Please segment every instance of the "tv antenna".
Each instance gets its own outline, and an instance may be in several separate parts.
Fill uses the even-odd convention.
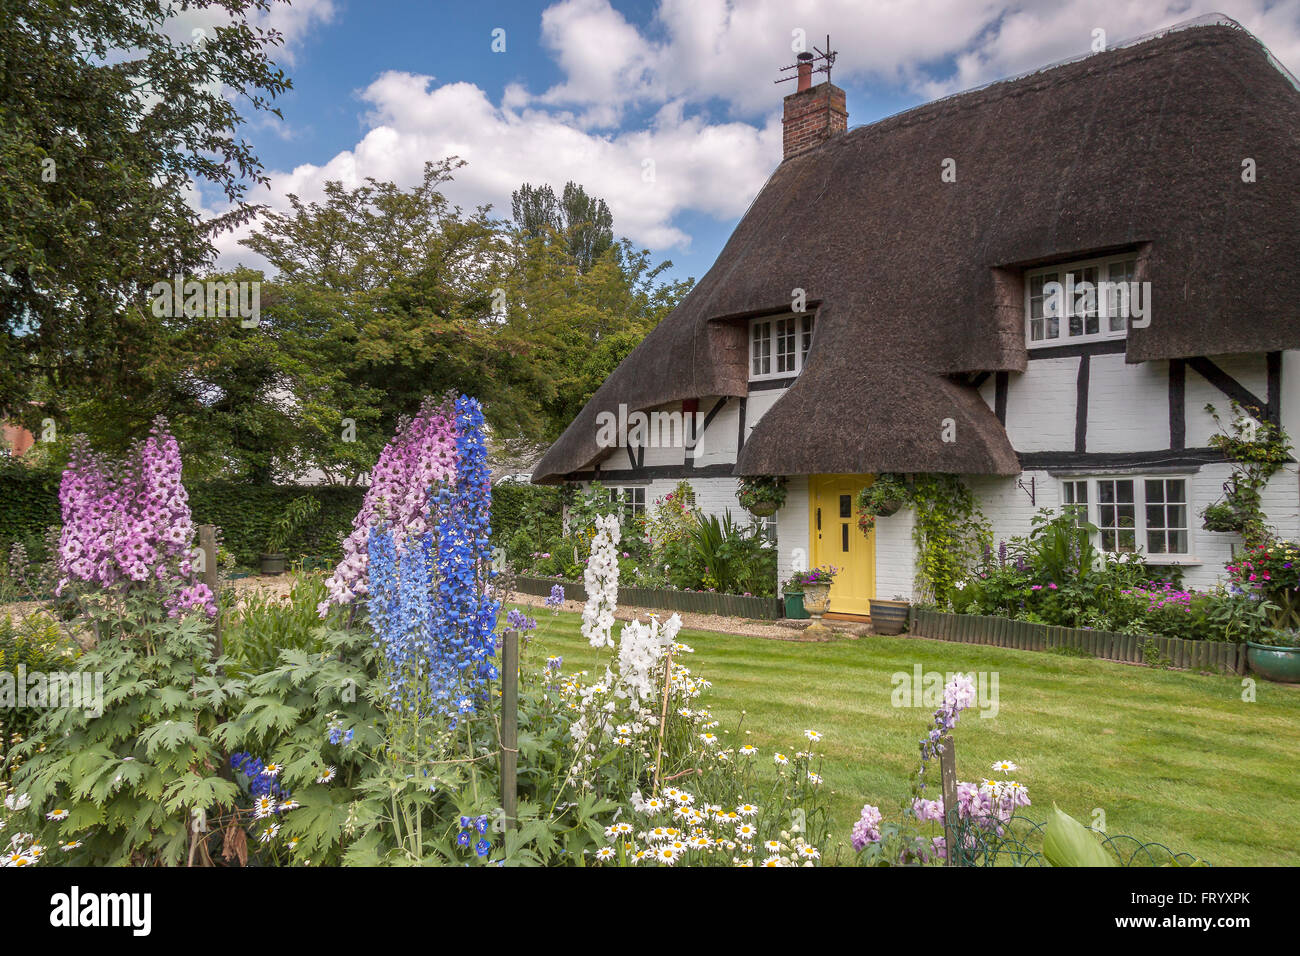
[[[819,72],[826,73],[827,82],[830,82],[832,67],[838,52],[831,49],[829,34],[826,34],[825,51],[813,46],[816,55],[806,52],[800,53],[795,64],[781,67],[780,71],[784,73],[798,69],[805,64],[819,64],[811,66],[809,74]],[[774,83],[779,83],[798,78],[798,73],[777,79]]]

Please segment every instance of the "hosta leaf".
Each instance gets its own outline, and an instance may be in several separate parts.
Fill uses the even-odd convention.
[[[1053,802],[1053,810],[1048,820],[1043,846],[1043,855],[1053,867],[1107,867],[1116,866],[1117,862],[1099,842],[1090,830],[1062,811]]]

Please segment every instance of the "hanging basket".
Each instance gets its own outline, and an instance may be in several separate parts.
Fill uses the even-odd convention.
[[[778,504],[774,501],[760,501],[748,506],[747,510],[754,516],[765,518],[775,514],[778,509]]]

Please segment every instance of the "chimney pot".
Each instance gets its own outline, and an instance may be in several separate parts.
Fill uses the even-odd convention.
[[[806,52],[797,55],[797,88],[796,92],[801,92],[810,88],[812,84],[812,72],[813,54]]]

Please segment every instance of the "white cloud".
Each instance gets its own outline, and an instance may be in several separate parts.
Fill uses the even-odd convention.
[[[1095,28],[1105,29],[1110,45],[1210,12],[1184,0],[1023,0],[1013,4],[973,0],[660,0],[653,23],[641,30],[604,0],[557,0],[540,15],[540,39],[565,74],[561,82],[540,91],[513,82],[495,105],[481,89],[467,82],[436,83],[427,75],[385,71],[360,92],[368,130],[355,146],[321,163],[272,173],[271,205],[284,209],[288,192],[317,200],[327,179],[355,186],[368,176],[411,186],[419,181],[424,162],[455,154],[468,161],[447,193],[465,207],[492,202],[498,215],[508,216],[510,192],[526,181],[560,186],[571,178],[610,203],[617,232],[655,250],[686,247],[690,239],[674,221],[686,210],[730,219],[742,213],[780,158],[780,99],[789,88],[772,86],[779,66],[793,62],[795,31],[801,31],[807,46],[821,46],[828,31],[839,54],[833,76],[840,85],[933,98],[1089,52]],[[1220,7],[1263,41],[1283,63],[1300,68],[1300,0],[1222,0]],[[330,0],[302,1],[276,25],[294,39],[334,13]],[[240,234],[219,239],[223,265],[257,260],[238,244]],[[641,128],[624,128],[630,108],[652,118]],[[654,180],[643,180],[646,160],[653,161]]]
[[[1282,62],[1300,69],[1300,0],[1215,0],[1215,6],[1201,6],[1187,0],[1026,0],[1013,4],[983,0],[777,0],[659,0],[652,39],[640,33],[605,0],[561,0],[544,12],[542,38],[566,73],[564,81],[536,96],[539,102],[585,109],[584,116],[607,116],[625,106],[681,99],[694,104],[720,99],[739,115],[752,116],[772,110],[777,67],[793,62],[796,31],[807,46],[823,46],[827,32],[839,54],[833,73],[840,84],[886,85],[932,98],[1090,52],[1093,28],[1103,28],[1111,44],[1219,10],[1256,34]]]
[[[571,178],[610,204],[617,232],[653,249],[684,248],[690,238],[672,223],[676,214],[689,209],[729,219],[742,213],[779,159],[781,130],[775,114],[760,128],[741,122],[709,123],[698,114],[684,115],[681,102],[665,103],[646,128],[615,134],[598,134],[582,129],[568,117],[537,108],[520,110],[494,105],[480,88],[464,82],[435,85],[430,77],[391,70],[378,77],[360,96],[370,106],[366,116],[370,129],[353,148],[339,153],[322,165],[305,164],[287,172],[271,172],[271,205],[282,209],[290,192],[306,200],[321,198],[325,181],[337,180],[353,188],[369,177],[411,185],[419,182],[425,162],[455,154],[468,161],[447,189],[449,196],[466,208],[492,202],[496,215],[509,216],[509,195],[524,181],[561,186]],[[237,244],[243,233],[219,238],[223,264],[254,263],[256,258]],[[647,160],[652,164],[652,178],[647,175]]]

